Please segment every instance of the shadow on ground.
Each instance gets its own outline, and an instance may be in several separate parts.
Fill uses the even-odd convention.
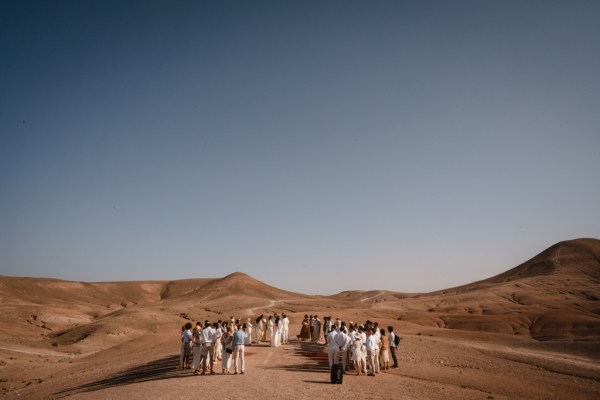
[[[299,372],[329,373],[328,355],[324,352],[324,346],[312,342],[292,341],[291,345],[293,353],[299,357],[310,360],[310,362],[304,362],[300,364],[284,365],[269,367],[275,369],[283,369],[287,371]]]
[[[185,378],[191,375],[191,371],[181,371],[179,368],[179,354],[159,359],[140,365],[130,368],[107,378],[63,390],[54,394],[58,397],[63,397],[73,395],[80,392],[91,392],[119,386],[150,381],[179,378]]]

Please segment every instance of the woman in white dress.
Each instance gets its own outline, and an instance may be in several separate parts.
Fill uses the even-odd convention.
[[[275,345],[274,340],[274,322],[272,316],[269,316],[269,318],[267,322],[267,337],[269,338],[270,342],[270,346],[274,346]]]
[[[283,324],[279,316],[278,315],[275,319],[274,324],[274,330],[273,337],[274,347],[278,347],[281,343],[281,333]]]
[[[353,357],[355,367],[357,371],[357,375],[360,375],[363,370],[363,364],[362,364],[364,356],[363,351],[363,345],[361,335],[357,332],[353,332],[352,337],[351,335],[352,341],[352,348],[351,346],[352,354],[352,359]]]
[[[200,364],[201,349],[202,345],[200,341],[200,326],[196,325],[193,330],[192,339],[192,347],[193,359],[191,368],[192,368],[194,375],[198,375],[198,371]]]
[[[232,345],[232,340],[233,338],[232,333],[232,329],[228,327],[225,332],[222,336],[220,341],[222,346],[221,361],[222,359],[222,373],[229,373],[229,368],[231,363]]]
[[[251,345],[252,343],[252,330],[253,326],[251,323],[251,319],[249,318],[247,318],[247,320],[245,324],[246,328],[246,333],[247,335],[245,339],[245,344],[247,345]]]
[[[216,339],[214,345],[215,346],[214,351],[214,361],[215,363],[220,360],[222,359],[222,349],[221,338],[225,331],[223,328],[222,323],[221,325],[217,323],[217,324],[213,326],[215,327]]]

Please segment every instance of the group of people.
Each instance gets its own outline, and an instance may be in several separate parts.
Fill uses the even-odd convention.
[[[229,373],[233,359],[233,374],[245,373],[245,346],[268,341],[270,346],[277,347],[283,344],[289,344],[289,320],[285,314],[279,315],[275,313],[267,317],[262,314],[252,322],[250,317],[244,322],[233,317],[226,321],[197,323],[194,327],[190,321],[182,327],[180,364],[183,369],[191,368],[195,375],[215,374],[215,366],[220,360],[222,373]],[[381,369],[398,368],[397,349],[400,339],[392,326],[387,326],[387,332],[379,327],[377,322],[366,321],[364,324],[346,323],[339,318],[325,317],[323,322],[315,315],[305,315],[297,339],[319,343],[323,338],[328,350],[329,368],[334,364],[341,364],[347,372],[353,364],[357,375],[366,374],[374,377]],[[390,356],[394,364],[390,368]]]
[[[242,323],[240,319],[231,318],[225,322],[221,320],[211,323],[207,320],[203,324],[198,321],[194,327],[190,321],[182,326],[181,337],[180,365],[182,369],[191,368],[195,375],[215,374],[215,365],[220,361],[223,374],[229,373],[233,359],[233,374],[245,374],[245,347],[254,343],[269,342],[274,347],[289,343],[289,320],[285,314],[279,315],[275,313],[267,318],[262,313],[255,321],[255,326],[251,321],[251,317]],[[253,329],[256,333],[253,341]]]
[[[366,321],[364,324],[346,323],[337,318],[334,323],[331,317],[327,317],[324,329],[327,333],[325,338],[328,349],[328,359],[330,368],[335,364],[341,364],[346,372],[350,370],[350,361],[352,361],[357,375],[366,374],[374,377],[381,369],[390,369],[390,355],[393,361],[391,368],[398,368],[397,348],[400,341],[400,336],[396,335],[392,326],[387,327],[387,335],[385,329],[380,329],[377,322]]]
[[[265,342],[269,342],[271,347],[277,347],[283,344],[289,344],[289,320],[284,312],[280,317],[276,312],[272,315],[267,317],[262,314],[255,320],[256,326],[256,343]]]

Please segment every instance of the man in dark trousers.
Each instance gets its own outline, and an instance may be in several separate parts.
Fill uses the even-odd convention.
[[[393,333],[394,328],[392,326],[388,326],[389,338],[389,349],[394,363],[392,367],[393,368],[399,368],[397,354],[396,336],[394,332]]]

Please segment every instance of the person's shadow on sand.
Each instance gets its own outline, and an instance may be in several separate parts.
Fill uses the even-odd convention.
[[[68,396],[80,392],[91,392],[105,389],[113,387],[149,381],[179,378],[187,378],[191,374],[183,374],[179,367],[179,354],[165,357],[140,365],[130,368],[107,378],[70,388],[65,389],[54,394],[60,397]]]

